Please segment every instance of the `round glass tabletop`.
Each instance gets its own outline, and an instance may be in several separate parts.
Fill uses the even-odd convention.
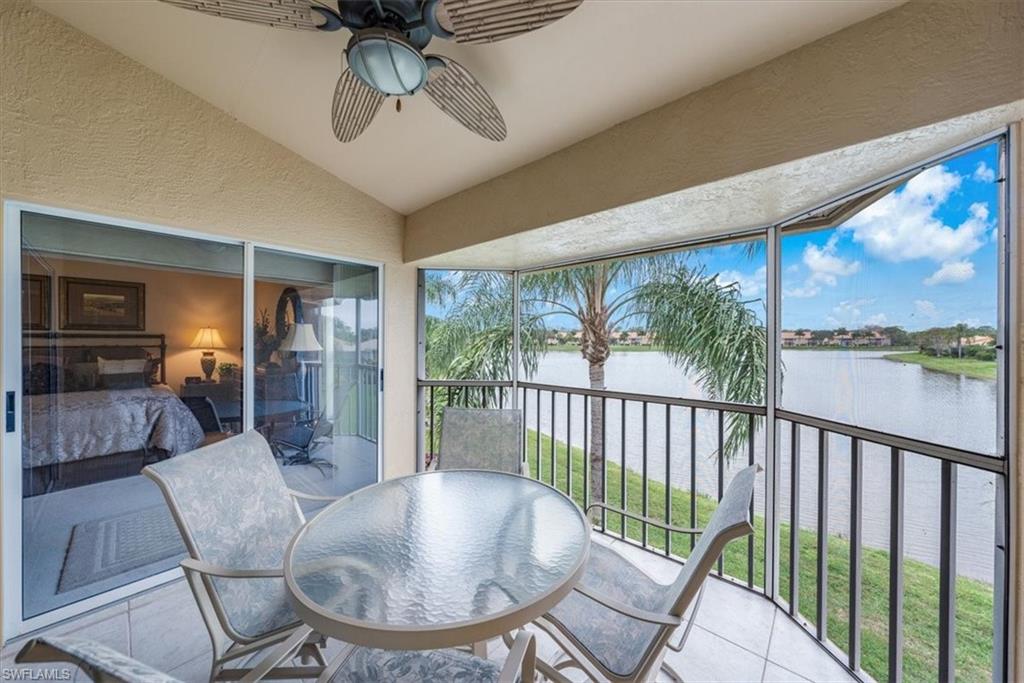
[[[469,470],[433,471],[394,479],[361,490],[330,505],[303,527],[292,541],[285,559],[285,579],[296,610],[306,623],[323,634],[361,645],[397,649],[432,649],[482,641],[509,632],[544,614],[570,592],[583,572],[590,545],[589,525],[582,511],[563,494],[534,480],[505,473]]]

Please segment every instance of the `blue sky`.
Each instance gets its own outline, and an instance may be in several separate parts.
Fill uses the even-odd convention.
[[[853,328],[869,324],[898,325],[910,330],[964,323],[972,325],[996,325],[998,261],[996,235],[998,212],[998,146],[994,143],[925,170],[836,229],[784,237],[782,249],[783,289],[782,325],[786,328]]]
[[[824,329],[898,325],[910,331],[965,322],[972,326],[997,324],[997,296],[998,144],[990,144],[923,171],[837,228],[785,236],[782,241],[782,328]],[[723,282],[738,282],[743,297],[763,320],[766,281],[764,248],[752,254],[745,244],[719,246],[691,252],[689,265],[703,268]],[[576,328],[576,322],[568,316],[551,316],[546,323],[551,327]],[[442,316],[445,311],[430,305],[428,313]]]

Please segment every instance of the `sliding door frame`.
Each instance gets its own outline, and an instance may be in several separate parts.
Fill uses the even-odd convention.
[[[29,618],[23,616],[23,496],[21,463],[22,413],[22,360],[21,298],[22,214],[29,213],[90,222],[108,226],[237,246],[243,249],[242,279],[243,287],[243,430],[253,429],[254,388],[253,345],[254,303],[254,255],[256,248],[339,262],[375,267],[377,271],[378,354],[377,360],[379,384],[377,420],[377,481],[382,480],[384,433],[383,429],[385,316],[385,266],[383,262],[316,250],[299,248],[263,241],[241,239],[217,234],[6,198],[3,202],[2,285],[2,377],[5,413],[8,392],[14,392],[14,430],[2,434],[0,456],[0,565],[2,596],[2,643],[54,624],[109,605],[183,577],[180,568],[170,569]]]

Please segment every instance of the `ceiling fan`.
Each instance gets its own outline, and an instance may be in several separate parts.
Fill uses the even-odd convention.
[[[334,94],[331,117],[333,131],[339,142],[352,142],[368,127],[387,97],[413,96],[422,90],[437,107],[474,133],[493,141],[503,141],[508,133],[503,117],[485,89],[464,66],[447,56],[427,54],[422,52],[434,37],[469,44],[499,41],[541,28],[571,13],[584,0],[340,0],[329,2],[325,0],[162,0],[169,4],[215,16],[253,22],[273,27],[319,31],[336,31],[344,27],[353,33],[343,53],[347,66],[338,80]]]

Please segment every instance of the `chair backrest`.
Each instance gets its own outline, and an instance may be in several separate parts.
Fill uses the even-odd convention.
[[[224,432],[223,427],[218,416],[215,405],[209,397],[203,396],[198,396],[194,397],[185,397],[181,399],[197,419],[204,432],[207,433]]]
[[[141,662],[94,641],[71,637],[43,636],[28,641],[14,658],[16,663],[39,663],[68,662],[82,669],[91,681],[106,683],[181,683],[177,679],[163,673]],[[49,680],[64,680],[57,671],[58,675]]]
[[[751,465],[738,472],[730,483],[711,518],[701,534],[699,540],[667,594],[673,602],[667,606],[670,614],[682,616],[693,600],[707,576],[729,542],[754,532],[750,517],[750,508],[758,465]]]
[[[332,436],[333,432],[333,423],[326,417],[325,413],[321,412],[314,422],[310,438],[310,445],[319,440]]]
[[[282,568],[287,544],[304,520],[286,485],[265,439],[257,431],[251,431],[148,466],[142,472],[158,484],[178,526],[189,554],[196,559],[230,568],[263,569]],[[236,580],[216,578],[209,582],[214,600],[235,632],[246,637],[254,635],[254,626],[262,620],[252,612],[267,603],[269,593],[283,595],[283,582],[279,579],[256,579]]]
[[[523,411],[512,409],[477,409],[445,407],[442,417],[442,428],[439,461],[438,467],[445,469],[484,469],[515,473],[520,473],[523,456]]]

